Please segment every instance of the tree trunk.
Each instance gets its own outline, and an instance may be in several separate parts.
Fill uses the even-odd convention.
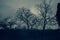
[[[43,30],[45,30],[46,24],[46,19],[44,19],[44,21]]]

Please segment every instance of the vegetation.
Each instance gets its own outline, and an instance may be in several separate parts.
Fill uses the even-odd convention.
[[[15,18],[9,17],[4,18],[0,19],[0,27],[2,27],[3,29],[7,29],[5,28],[10,29],[29,29],[27,30],[32,29],[30,30],[35,29],[43,30],[48,29],[57,29],[58,27],[55,16],[50,16],[54,13],[53,12],[51,4],[52,3],[51,0],[47,3],[47,1],[46,0],[42,0],[42,3],[41,4],[37,4],[37,10],[39,10],[40,14],[37,16],[32,13],[31,10],[23,7],[18,9],[16,13],[16,17]],[[1,18],[1,17],[0,16],[0,18]]]

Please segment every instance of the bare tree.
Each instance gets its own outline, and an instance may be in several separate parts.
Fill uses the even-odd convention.
[[[48,0],[42,0],[42,3],[38,5],[37,4],[37,8],[40,12],[41,17],[42,15],[43,21],[43,29],[44,31],[48,22],[48,18],[50,17],[50,14],[52,14],[52,9],[51,4],[51,0],[48,1],[48,4],[47,1]]]
[[[29,21],[30,21],[29,18],[31,15],[32,17],[32,14],[29,9],[22,7],[23,8],[18,8],[20,9],[16,12],[18,13],[17,18],[21,19],[19,20],[22,21],[27,24],[28,30],[30,28],[31,24]]]

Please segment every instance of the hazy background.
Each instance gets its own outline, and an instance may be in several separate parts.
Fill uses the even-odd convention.
[[[35,5],[40,3],[42,1],[40,0],[0,0],[0,13],[3,14],[3,17],[10,16],[12,16],[16,14],[17,9],[24,6],[24,7],[33,9],[33,8]],[[53,13],[56,13],[57,5],[58,2],[59,4],[60,0],[52,0],[53,11],[54,9]]]

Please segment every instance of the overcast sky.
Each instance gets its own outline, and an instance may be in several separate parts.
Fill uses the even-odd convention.
[[[40,0],[0,0],[0,13],[1,13],[5,16],[9,16],[10,14],[10,16],[15,14],[16,10],[19,8],[23,7],[23,6],[27,8],[33,8],[33,6],[40,3],[42,1]],[[60,0],[52,0],[53,4],[52,2],[53,6],[54,12],[55,14],[56,12],[57,3],[60,3]]]

